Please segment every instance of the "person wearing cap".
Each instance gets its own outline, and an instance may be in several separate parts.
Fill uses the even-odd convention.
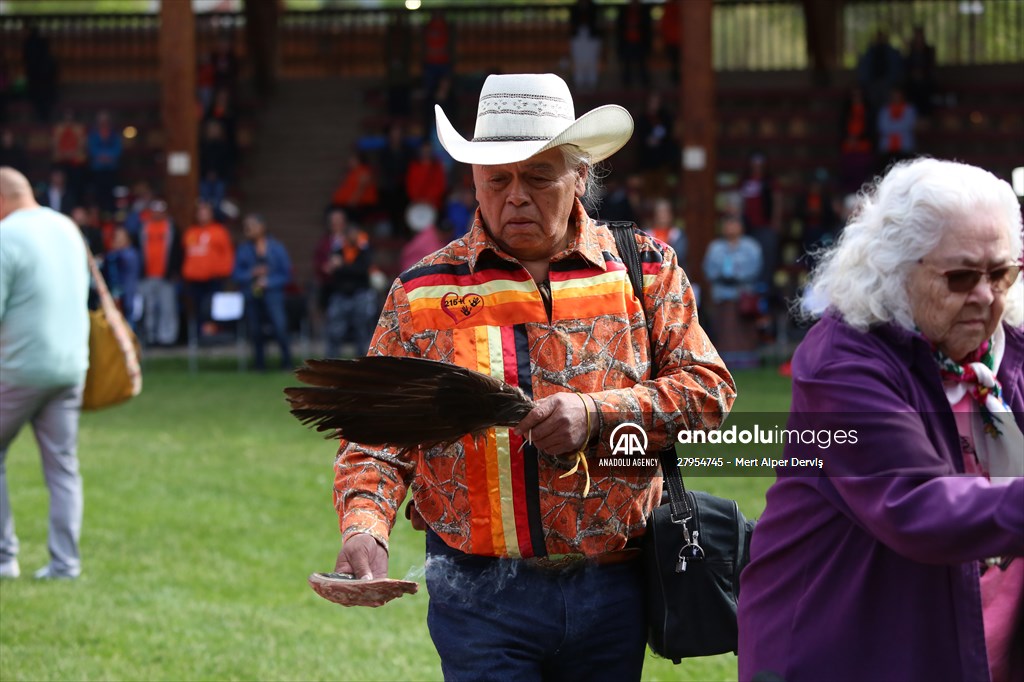
[[[633,120],[622,106],[601,106],[577,118],[568,85],[554,74],[489,75],[481,89],[474,139],[461,137],[436,106],[438,139],[456,161],[471,164],[478,206],[470,231],[401,274],[393,283],[371,343],[370,354],[427,358],[484,372],[522,389],[537,405],[515,428],[495,427],[448,447],[403,452],[342,442],[336,462],[335,499],[343,543],[335,569],[362,578],[386,578],[389,534],[399,507],[411,489],[417,517],[427,529],[426,583],[431,596],[428,624],[446,679],[640,679],[646,638],[640,567],[634,545],[645,532],[645,519],[662,498],[656,467],[631,477],[585,473],[582,462],[608,455],[611,432],[628,421],[646,430],[651,455],[674,441],[677,430],[717,428],[735,398],[735,383],[698,322],[692,289],[672,250],[639,230],[633,231],[645,275],[642,301],[635,294],[609,228],[591,219],[580,200],[596,185],[592,166],[623,147],[633,131]]]
[[[434,153],[432,144],[430,140],[424,140],[420,145],[417,156],[409,162],[406,171],[405,181],[406,195],[410,204],[424,203],[437,210],[441,209],[446,191],[447,180],[444,166]]]

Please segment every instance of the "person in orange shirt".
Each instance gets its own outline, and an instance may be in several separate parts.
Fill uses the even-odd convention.
[[[675,251],[678,263],[685,269],[688,252],[688,238],[685,231],[674,214],[672,202],[669,198],[659,198],[654,203],[654,207],[650,222],[644,229],[647,233],[671,247]]]
[[[417,158],[409,162],[405,180],[407,198],[410,204],[425,203],[431,206],[436,210],[440,210],[446,191],[446,177],[444,167],[434,154],[430,141],[424,141],[420,146]]]
[[[182,274],[190,307],[190,318],[205,335],[216,333],[216,326],[210,319],[210,302],[213,295],[221,290],[225,279],[232,275],[234,264],[234,250],[230,236],[224,225],[214,222],[213,208],[209,203],[199,202],[196,213],[197,222],[186,230],[182,239],[184,255]]]
[[[441,79],[452,72],[453,68],[454,36],[451,28],[440,10],[434,10],[428,22],[424,27],[422,40],[423,48],[423,67],[424,89],[426,93],[433,93]]]
[[[339,185],[332,196],[332,206],[343,208],[354,219],[360,222],[365,216],[366,212],[375,207],[379,202],[377,185],[372,168],[365,154],[358,150],[353,152],[348,161],[348,168]]]
[[[52,133],[52,142],[53,164],[65,172],[69,191],[76,196],[81,196],[84,184],[87,159],[87,142],[88,136],[85,126],[76,120],[74,111],[69,108],[64,111],[63,118],[54,125]]]
[[[167,214],[167,205],[163,200],[153,200],[148,207],[148,216],[144,219],[139,233],[140,249],[142,256],[142,280],[138,287],[143,300],[143,338],[146,344],[172,345],[177,341],[179,330],[178,305],[175,285],[173,279],[176,275],[175,259],[177,255],[175,247],[176,241],[173,223]]]
[[[865,99],[863,90],[855,85],[850,91],[841,116],[841,131],[842,140],[840,148],[839,175],[840,188],[845,193],[855,193],[872,174],[874,169],[874,140],[876,136],[875,126],[877,122],[872,115]]]

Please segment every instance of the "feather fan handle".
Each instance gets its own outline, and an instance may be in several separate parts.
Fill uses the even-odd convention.
[[[515,426],[533,409],[534,403],[519,389],[487,375],[454,365],[425,359],[382,356],[370,356],[351,360],[334,359],[309,360],[294,372],[308,387],[285,388],[293,415],[306,425],[328,433],[328,437],[339,437],[364,445],[387,445],[406,449],[451,444],[468,434],[477,433],[493,426]]]

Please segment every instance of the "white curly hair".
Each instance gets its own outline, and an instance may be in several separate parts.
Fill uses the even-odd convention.
[[[1023,247],[1021,205],[1009,184],[983,169],[962,163],[925,158],[898,163],[860,194],[858,205],[837,242],[819,254],[820,260],[809,280],[800,304],[802,317],[816,318],[830,308],[841,314],[848,324],[863,331],[877,324],[894,322],[908,329],[915,328],[907,293],[907,279],[912,266],[936,247],[943,233],[957,218],[984,211],[1004,216],[1014,261],[1021,261]],[[1015,327],[1024,326],[1024,287],[1020,279],[1007,293],[1003,321]]]

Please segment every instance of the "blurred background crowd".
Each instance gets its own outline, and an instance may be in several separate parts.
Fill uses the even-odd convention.
[[[632,142],[607,171],[602,198],[587,209],[602,220],[630,220],[672,246],[696,285],[706,325],[731,368],[783,362],[800,334],[787,310],[819,248],[834,241],[857,204],[857,190],[894,160],[925,154],[967,160],[1004,174],[1023,156],[1024,112],[1020,46],[1003,55],[936,53],[926,26],[949,27],[930,16],[903,12],[891,30],[875,14],[864,20],[846,67],[824,80],[805,64],[774,81],[728,73],[729,53],[716,54],[719,68],[716,237],[702,253],[693,252],[682,215],[688,192],[681,179],[680,1],[594,3],[580,0],[517,14],[532,42],[481,51],[500,12],[372,12],[372,23],[360,24],[359,12],[283,13],[278,80],[273,90],[257,81],[237,13],[205,18],[195,66],[195,119],[199,138],[198,201],[189,221],[175,223],[164,190],[159,105],[146,75],[153,25],[107,23],[104,41],[123,42],[139,53],[127,61],[77,29],[99,31],[89,18],[5,18],[0,28],[7,41],[0,55],[0,163],[23,171],[36,188],[39,202],[69,215],[83,232],[127,318],[147,348],[206,348],[249,337],[253,368],[291,367],[296,354],[352,355],[364,352],[385,292],[394,276],[469,228],[476,208],[471,176],[454,168],[434,134],[433,105],[439,103],[465,133],[472,129],[479,86],[487,72],[554,71],[567,78],[584,108],[592,101],[615,101],[630,109],[637,125]],[[787,46],[770,45],[747,60],[786,59]],[[275,363],[265,359],[269,344],[278,350]],[[935,0],[936,13],[957,4]],[[720,3],[717,12],[745,5]],[[989,69],[983,59],[1007,63]]]

